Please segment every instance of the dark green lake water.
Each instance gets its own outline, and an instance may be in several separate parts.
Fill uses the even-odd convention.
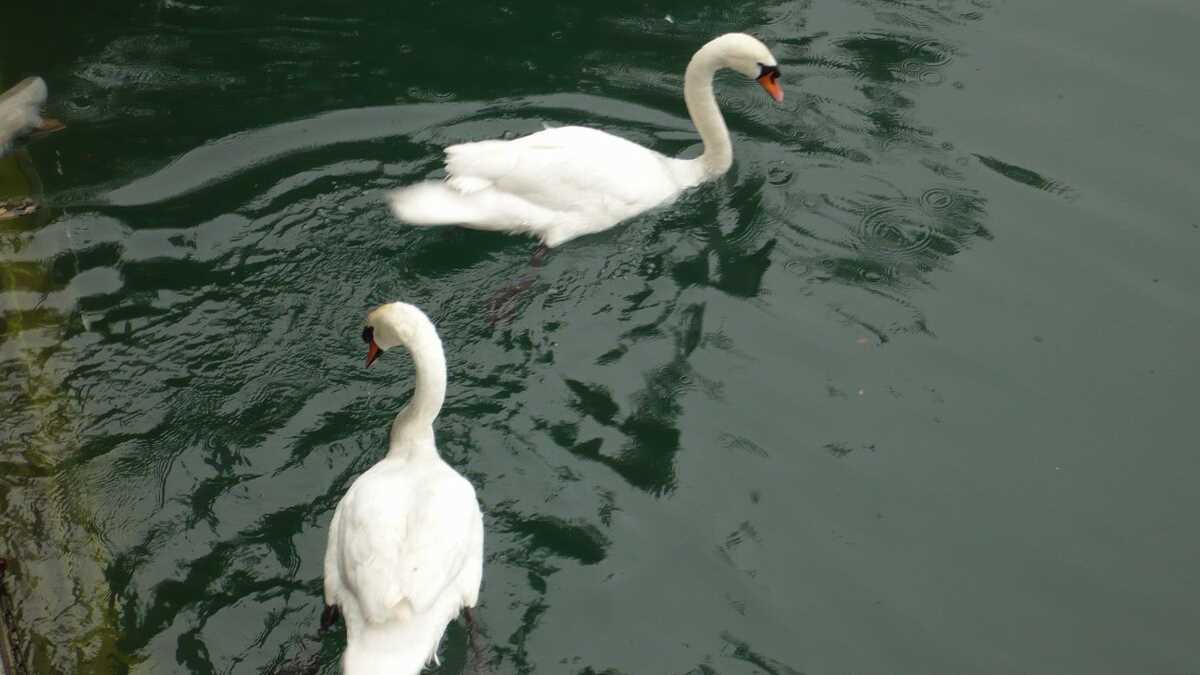
[[[60,1],[5,11],[0,23],[0,86],[41,73],[68,128],[0,166],[0,195],[40,190],[49,207],[38,218],[0,225],[1,541],[26,658],[35,673],[259,673],[318,654],[334,674],[344,634],[317,639],[323,551],[331,510],[352,480],[383,454],[388,424],[411,387],[410,361],[400,356],[365,371],[360,321],[372,305],[401,298],[427,309],[446,345],[451,387],[437,431],[444,456],[476,484],[489,528],[481,616],[495,674],[1180,674],[1200,672],[1200,561],[1197,418],[1200,220],[1195,205],[1200,166],[1195,46],[1200,6],[1191,0],[1158,0],[1127,8],[1077,0],[837,0],[778,3],[667,2],[115,2],[85,9]],[[558,249],[531,271],[531,240],[453,229],[415,231],[392,222],[380,195],[437,170],[441,145],[537,131],[543,122],[591,124],[673,154],[698,151],[681,99],[682,71],[692,52],[711,36],[736,29],[758,34],[780,59],[787,102],[776,107],[754,84],[729,74],[717,86],[735,141],[734,171],[673,205]],[[466,633],[453,624],[438,673],[465,673]],[[487,299],[511,284],[528,285],[492,327]]]

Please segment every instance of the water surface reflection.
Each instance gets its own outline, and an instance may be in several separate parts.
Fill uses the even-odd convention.
[[[968,161],[1053,193],[1056,183],[1009,163],[957,150],[921,118],[919,100],[968,47],[953,27],[985,16],[974,3],[857,2],[840,18],[810,4],[545,6],[408,8],[424,21],[398,21],[390,4],[341,9],[173,2],[115,10],[72,47],[50,71],[73,129],[36,158],[59,212],[4,234],[3,373],[10,385],[10,429],[2,447],[4,550],[13,557],[30,663],[70,672],[257,672],[323,648],[320,667],[333,673],[340,637],[315,638],[325,526],[348,482],[380,456],[387,427],[409,387],[406,361],[364,373],[354,336],[363,308],[400,297],[429,308],[446,341],[452,378],[439,438],[448,459],[478,485],[491,534],[484,602],[494,668],[522,672],[555,668],[539,639],[572,605],[564,577],[600,585],[646,519],[665,518],[711,455],[795,461],[743,421],[746,369],[771,370],[755,334],[781,330],[780,314],[821,307],[827,323],[859,326],[877,344],[930,329],[913,293],[964,249],[988,238],[985,194],[966,177]],[[719,94],[735,136],[737,164],[730,176],[612,231],[557,251],[501,326],[486,322],[486,296],[527,271],[529,243],[486,233],[398,228],[381,205],[380,192],[437,171],[437,149],[450,142],[531,132],[542,123],[592,123],[668,152],[698,151],[678,97],[689,51],[715,33],[746,27],[773,42],[790,81],[788,104],[775,108],[743,81],[723,79]],[[797,672],[779,644],[751,647],[763,605],[751,602],[739,612],[697,620],[691,643],[663,648],[678,672]],[[726,561],[707,583],[720,598],[743,595],[748,571]],[[443,673],[465,668],[465,637],[455,629],[446,641]],[[712,434],[695,410],[723,410]],[[726,528],[698,550],[725,547]],[[509,30],[509,47],[488,47]]]

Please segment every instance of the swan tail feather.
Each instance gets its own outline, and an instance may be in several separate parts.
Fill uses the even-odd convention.
[[[463,193],[442,182],[423,182],[393,191],[387,197],[393,214],[398,220],[412,225],[429,226],[458,224],[469,225],[479,225],[485,219],[486,213],[481,207],[479,195],[475,193]]]
[[[480,230],[538,234],[550,215],[538,207],[512,195],[472,185],[475,190],[466,192],[457,188],[455,182],[439,182],[429,181],[398,189],[387,195],[392,214],[400,221],[417,226],[459,225]]]

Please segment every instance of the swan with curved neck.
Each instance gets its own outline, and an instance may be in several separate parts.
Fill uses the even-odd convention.
[[[731,167],[733,155],[729,132],[712,90],[715,72],[728,68],[754,79],[778,102],[783,100],[777,61],[764,44],[747,34],[731,33],[714,39],[699,49],[688,64],[684,80],[684,96],[688,112],[703,142],[704,152],[694,160],[670,158],[622,138],[590,128],[574,126],[549,129],[509,141],[491,140],[455,145],[446,149],[446,181],[427,181],[396,190],[389,195],[390,208],[400,221],[419,226],[458,224],[468,228],[530,234],[539,238],[546,247],[553,247],[585,234],[603,231],[632,216],[674,200],[683,191],[724,174]]]
[[[428,662],[437,662],[437,648],[448,622],[477,603],[482,574],[483,520],[472,485],[440,458],[432,426],[444,402],[447,380],[445,358],[435,327],[420,309],[406,303],[391,303],[369,313],[362,337],[368,346],[368,367],[387,350],[403,346],[411,353],[417,374],[414,393],[392,424],[387,455],[355,480],[336,508],[329,530],[324,569],[325,609],[321,628],[328,628],[340,613],[346,625],[347,645],[341,662],[345,675],[416,675]]]

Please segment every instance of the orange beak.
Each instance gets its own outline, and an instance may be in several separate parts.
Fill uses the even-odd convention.
[[[784,97],[782,88],[778,83],[779,73],[774,71],[765,72],[756,80],[768,94],[777,102],[782,102]]]
[[[38,125],[38,129],[43,132],[50,133],[61,130],[65,128],[65,124],[55,118],[43,117],[42,122]]]
[[[382,351],[373,339],[369,342],[369,348],[366,362],[366,366],[369,367],[377,360],[382,353]]]
[[[66,127],[63,123],[53,118],[45,117],[39,125],[31,130],[29,134],[30,140],[36,140],[55,132],[60,131]]]

